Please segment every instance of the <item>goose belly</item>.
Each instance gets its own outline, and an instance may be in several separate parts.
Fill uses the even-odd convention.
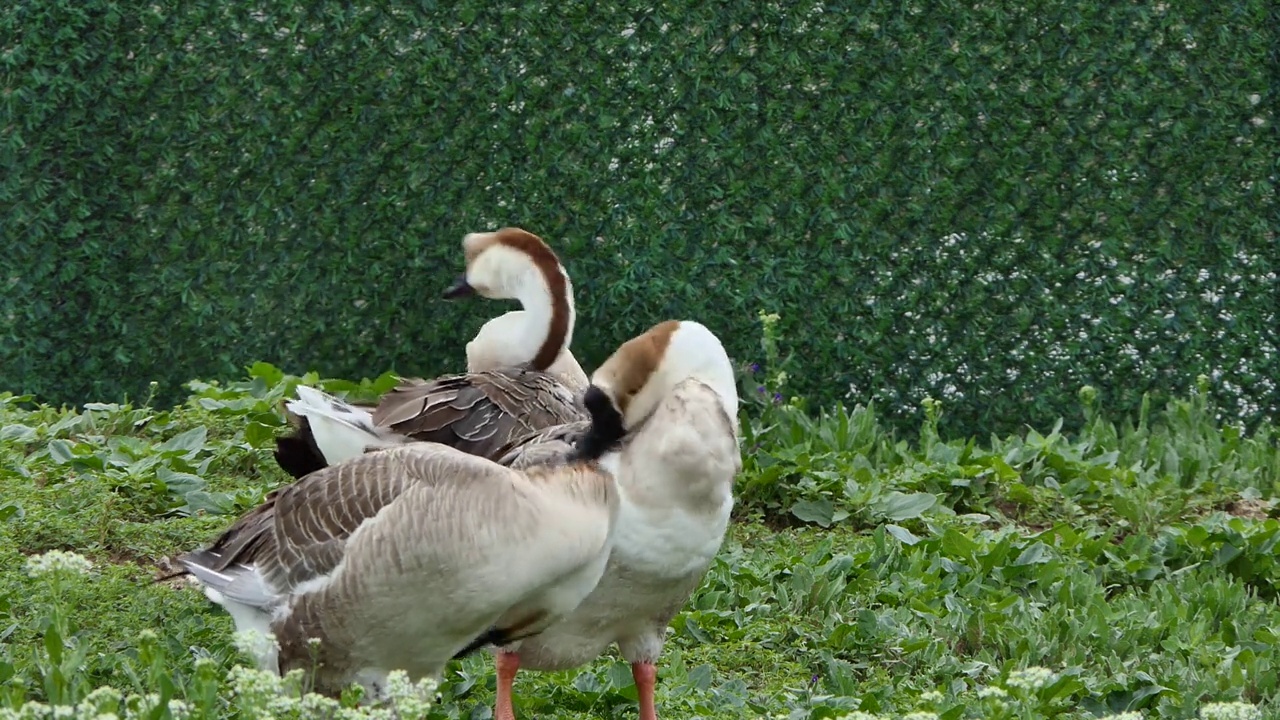
[[[538,635],[521,642],[518,649],[522,667],[540,670],[558,670],[576,667],[595,659],[616,641],[660,646],[670,619],[680,610],[718,552],[727,527],[731,503],[713,517],[696,517],[680,509],[647,512],[623,504],[615,532],[615,543],[604,575],[589,596],[568,616]]]

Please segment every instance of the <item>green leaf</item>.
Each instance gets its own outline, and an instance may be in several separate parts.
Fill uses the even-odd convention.
[[[834,513],[834,507],[831,501],[825,498],[814,500],[803,500],[794,504],[789,512],[802,521],[815,523],[823,527],[828,527],[832,524]]]
[[[58,464],[64,464],[71,461],[74,457],[72,450],[73,445],[69,441],[62,439],[53,439],[48,444],[49,456]]]
[[[1048,546],[1038,541],[1026,547],[1013,562],[1013,566],[1023,566],[1035,564],[1041,564],[1050,562],[1052,558]]]
[[[156,467],[156,476],[164,485],[167,490],[176,496],[183,497],[189,492],[203,489],[206,485],[205,480],[197,475],[175,471],[167,467]]]
[[[897,521],[917,518],[937,504],[937,497],[930,493],[916,493],[906,494],[893,490],[874,504],[876,512],[887,519]]]
[[[24,516],[24,511],[20,505],[10,502],[0,506],[0,522],[6,522],[16,520],[22,520]]]
[[[0,441],[9,441],[19,443],[28,443],[37,440],[37,433],[35,429],[26,425],[18,424],[12,424],[0,428]]]
[[[161,452],[175,452],[185,454],[192,454],[204,448],[207,437],[207,428],[203,425],[184,432],[172,438],[159,446],[157,450]]]
[[[920,542],[922,540],[907,529],[897,525],[891,524],[887,524],[883,526],[886,531],[905,545],[911,546]]]
[[[257,421],[251,421],[244,427],[244,436],[247,443],[254,448],[273,446],[276,435],[274,428]]]

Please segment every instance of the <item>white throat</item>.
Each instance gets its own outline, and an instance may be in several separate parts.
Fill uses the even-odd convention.
[[[467,344],[468,371],[475,372],[528,363],[533,360],[551,332],[555,310],[555,301],[545,279],[537,268],[532,267],[519,274],[518,279],[507,296],[520,302],[523,309],[506,313],[490,320],[483,325],[473,340]],[[575,319],[571,286],[566,277],[566,287],[569,313],[566,337],[560,352],[561,357],[572,338]]]

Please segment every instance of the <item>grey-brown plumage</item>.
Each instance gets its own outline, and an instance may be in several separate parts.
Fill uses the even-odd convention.
[[[238,628],[273,632],[280,644],[279,656],[262,662],[281,672],[318,663],[316,682],[322,692],[335,693],[353,679],[379,693],[388,670],[405,669],[412,677],[437,676],[448,660],[482,636],[517,638],[535,633],[574,608],[597,582],[607,562],[618,501],[611,475],[588,463],[517,471],[436,443],[412,443],[359,456],[308,475],[292,485],[272,492],[262,505],[241,518],[207,548],[179,557],[212,599],[232,613]],[[307,646],[308,637],[321,640],[318,651]]]
[[[374,423],[415,440],[439,442],[472,454],[493,458],[497,450],[517,438],[539,430],[588,418],[574,392],[554,376],[528,368],[509,368],[439,377],[432,380],[412,379],[404,381],[384,396],[372,415]]]

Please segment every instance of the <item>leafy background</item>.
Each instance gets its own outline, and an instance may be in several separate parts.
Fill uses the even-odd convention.
[[[98,0],[7,3],[0,13],[0,231],[6,261],[0,275],[0,386],[56,403],[140,396],[154,379],[164,402],[179,402],[188,377],[239,378],[245,357],[337,377],[455,370],[465,341],[493,306],[439,306],[437,296],[462,265],[458,244],[463,233],[514,223],[552,241],[575,280],[583,316],[574,346],[588,368],[649,323],[677,315],[707,321],[742,363],[758,360],[756,311],[775,310],[796,352],[791,387],[817,402],[877,400],[887,423],[916,428],[925,395],[946,400],[943,434],[1002,431],[1071,413],[1080,384],[1096,385],[1116,412],[1136,412],[1144,392],[1179,392],[1205,373],[1223,418],[1250,422],[1277,414],[1277,342],[1276,65],[1280,12],[1271,0],[1212,3],[871,3],[841,8],[820,3],[554,2],[419,4],[393,7],[301,0],[127,4]]]

